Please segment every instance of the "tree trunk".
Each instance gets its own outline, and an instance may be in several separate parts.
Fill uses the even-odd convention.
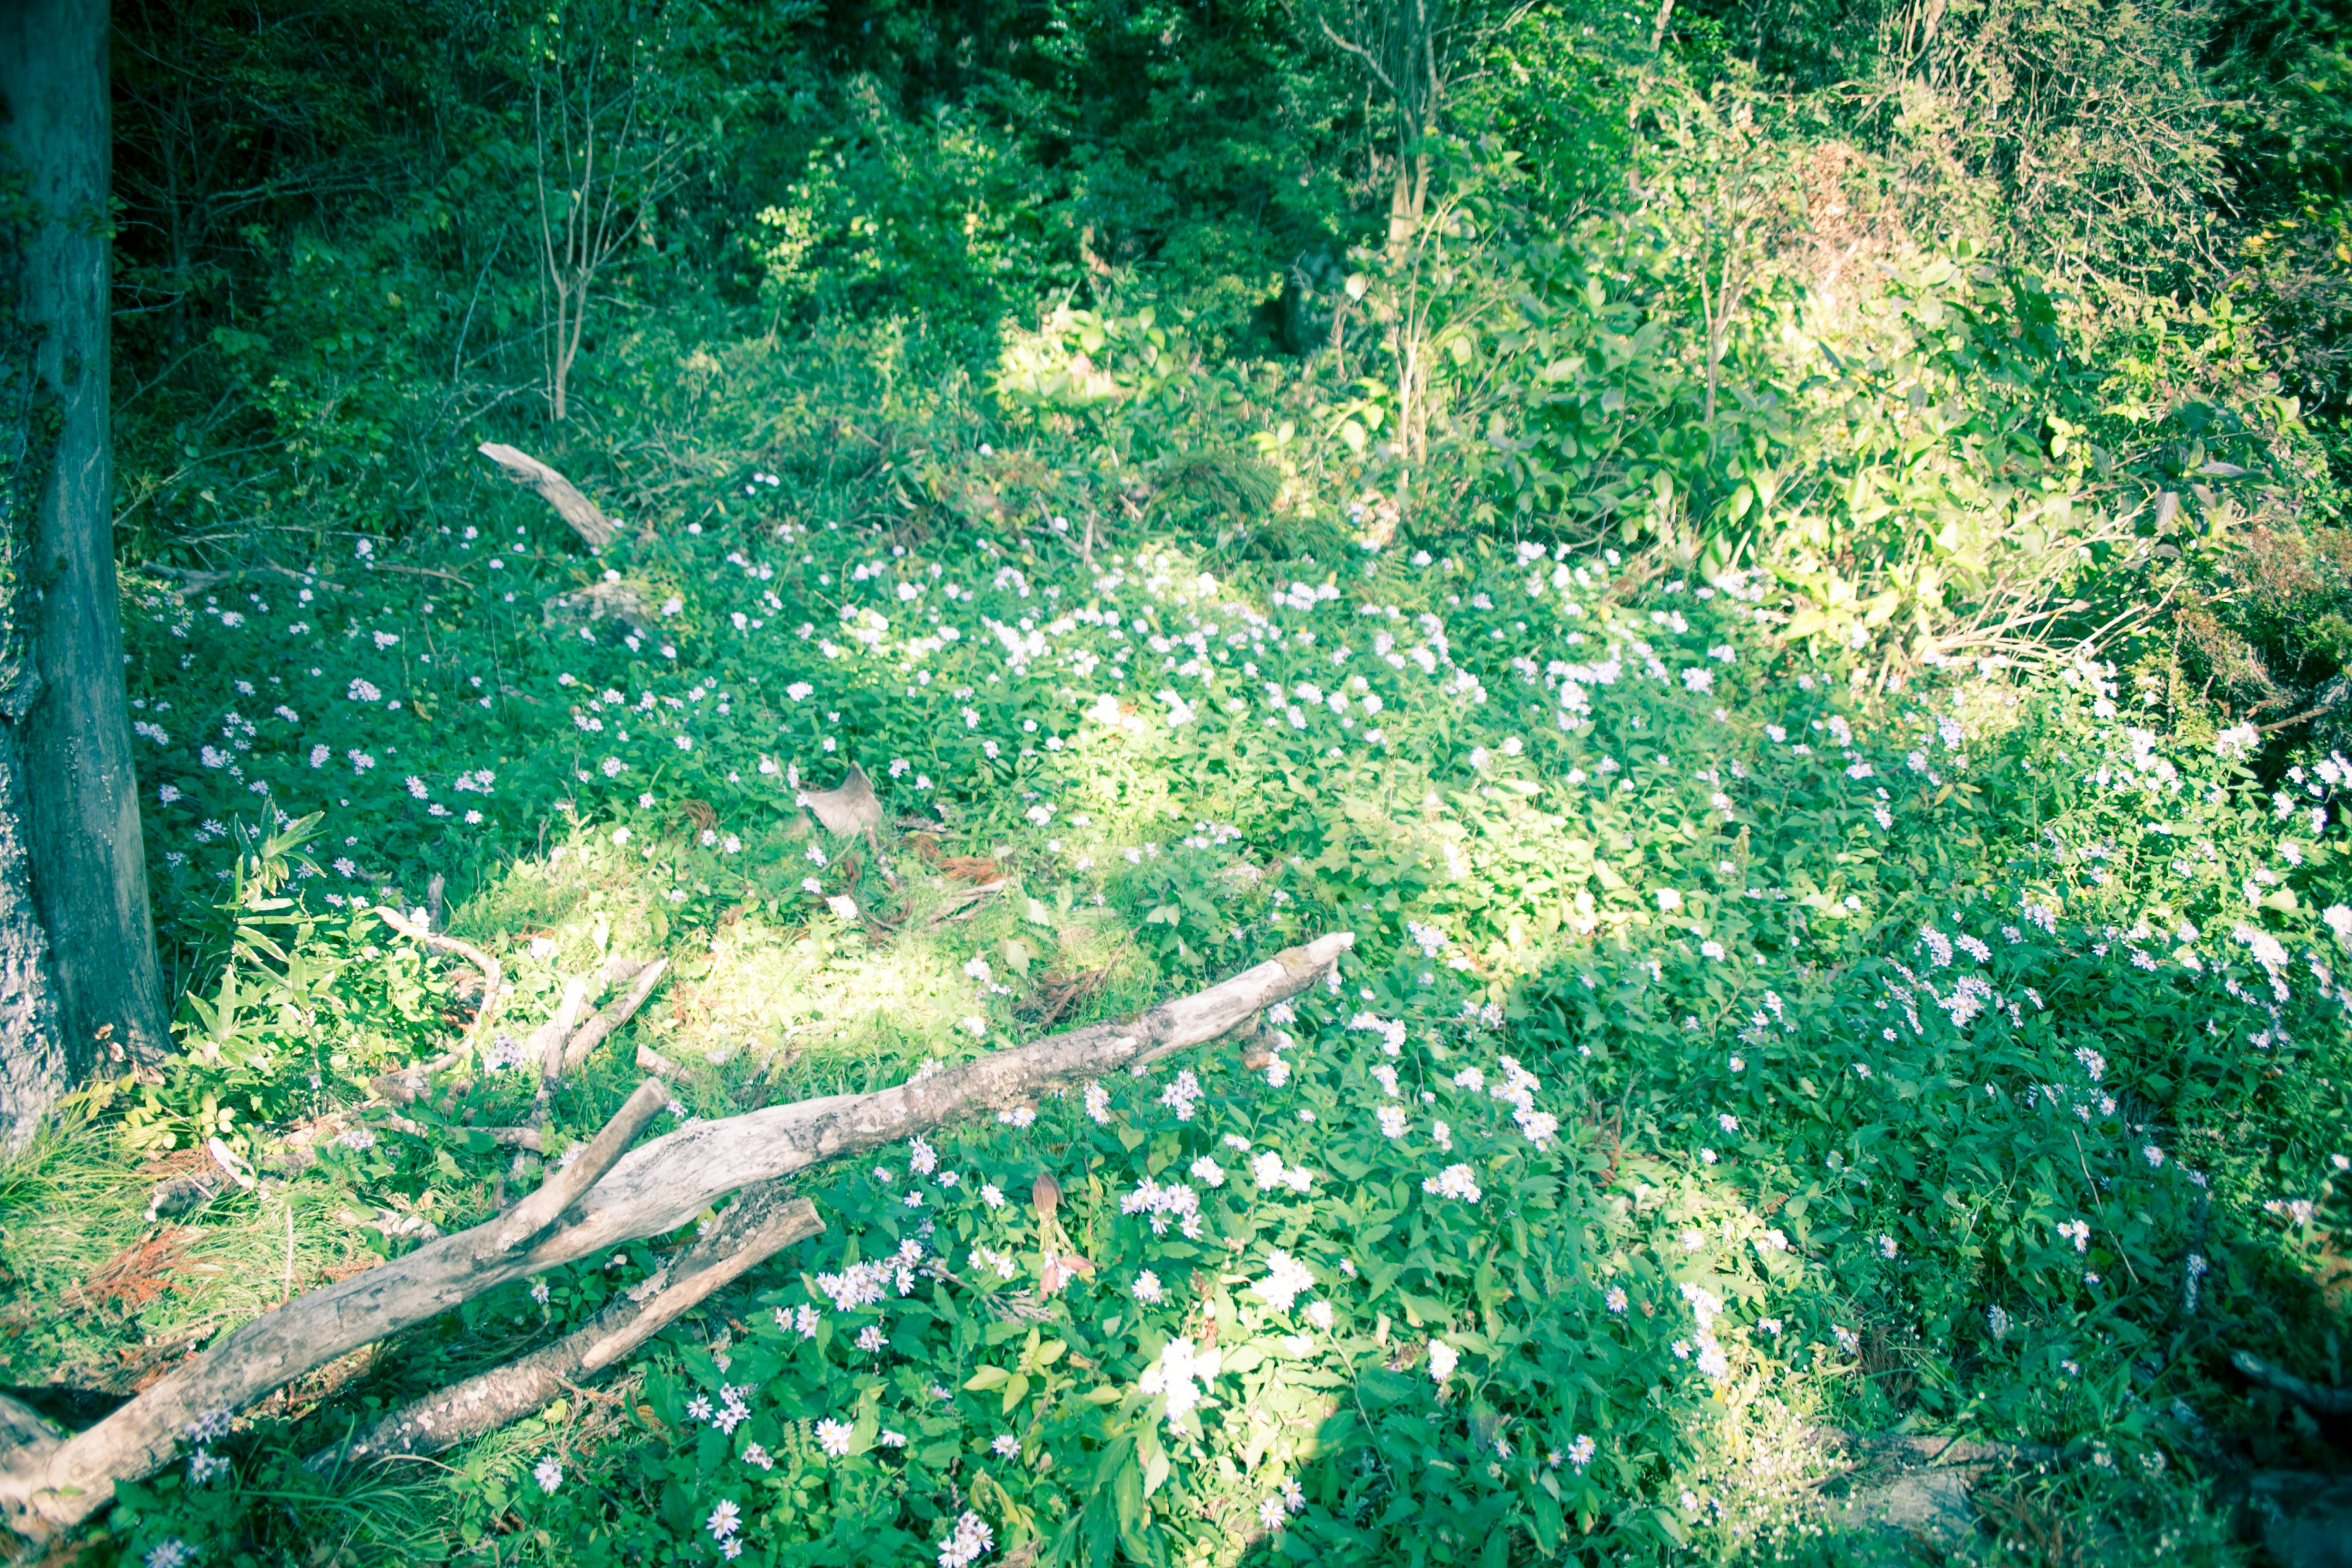
[[[31,911],[46,934],[57,1002],[54,1043],[38,1040],[37,1006],[9,1006],[1,1047],[10,1084],[73,1081],[103,1063],[160,1059],[169,1044],[147,897],[137,788],[127,721],[112,543],[110,416],[107,9],[102,0],[13,0],[0,7],[0,93],[11,205],[26,216],[7,248],[10,339],[24,345],[28,381],[12,407],[12,511],[22,565],[12,610],[28,636],[31,665],[5,713],[21,763],[21,792],[7,807],[28,868]],[[7,853],[0,849],[0,949],[19,954],[6,906]],[[61,1044],[63,1077],[19,1064],[43,1061]],[[0,972],[23,973],[20,956],[0,956]]]

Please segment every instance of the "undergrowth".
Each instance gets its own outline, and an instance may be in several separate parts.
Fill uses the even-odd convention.
[[[990,1552],[1166,1562],[1852,1556],[1871,1539],[1823,1532],[1809,1428],[1961,1432],[2042,1446],[2107,1551],[2218,1562],[2230,1552],[2203,1493],[2215,1425],[2292,1454],[2306,1437],[2225,1378],[2224,1345],[2307,1365],[2331,1319],[2317,1287],[2347,1149],[2338,757],[2256,776],[2251,731],[2161,722],[2169,689],[2083,652],[2056,664],[1947,663],[1907,681],[1790,652],[1738,572],[1699,578],[1528,542],[1252,559],[1144,526],[1089,542],[1047,516],[992,528],[828,517],[756,468],[696,523],[583,558],[529,519],[435,532],[186,597],[147,587],[130,669],[160,843],[156,886],[198,991],[163,1080],[107,1085],[8,1173],[6,1267],[65,1310],[10,1325],[8,1380],[129,1389],[212,1329],[489,1210],[508,1162],[476,1129],[519,1121],[530,1094],[499,1037],[392,1125],[368,1080],[446,1046],[478,1003],[479,978],[398,938],[372,910],[446,899],[449,931],[501,956],[518,1035],[609,956],[671,956],[666,989],[559,1097],[551,1152],[593,1131],[633,1085],[638,1041],[686,1065],[676,1117],[882,1086],[1056,1026],[1123,1013],[1328,930],[1357,937],[1338,974],[1276,1017],[1282,1048],[1255,1068],[1219,1047],[810,1181],[827,1229],[665,1338],[627,1374],[412,1474],[315,1477],[299,1462],[364,1413],[575,1323],[657,1260],[659,1239],[493,1295],[190,1442],[188,1462],[123,1493],[97,1552],[121,1561],[370,1561],[387,1553],[559,1563],[974,1561]],[[213,1138],[265,1175],[158,1229],[143,1206],[158,1176],[204,1165]],[[825,836],[794,805],[860,762],[890,818],[874,841]],[[553,595],[604,583],[620,608],[580,626]],[[1035,460],[975,445],[973,472]]]

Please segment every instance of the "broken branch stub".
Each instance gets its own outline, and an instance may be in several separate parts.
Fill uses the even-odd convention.
[[[1286,951],[1217,985],[1155,1006],[1135,1019],[1070,1030],[872,1094],[830,1096],[681,1128],[627,1152],[534,1229],[554,1197],[525,1205],[297,1299],[234,1330],[98,1424],[53,1447],[0,1457],[0,1510],[19,1533],[47,1537],[86,1520],[110,1501],[115,1481],[143,1478],[171,1462],[185,1426],[209,1411],[241,1409],[295,1378],[501,1285],[683,1226],[725,1195],[785,1177],[824,1160],[859,1153],[972,1115],[1022,1106],[1054,1085],[1139,1067],[1175,1050],[1217,1039],[1318,980],[1353,942],[1343,931]],[[648,1081],[573,1167],[592,1169],[613,1137],[664,1089]]]
[[[499,467],[509,479],[537,493],[594,550],[600,550],[618,536],[621,526],[585,498],[563,475],[520,450],[499,443],[485,442],[477,450]]]

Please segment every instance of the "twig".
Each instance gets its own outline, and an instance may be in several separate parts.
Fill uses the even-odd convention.
[[[485,991],[475,1018],[466,1034],[460,1050],[471,1054],[482,1031],[496,1016],[502,1003],[503,970],[498,961],[472,944],[434,931],[387,907],[378,906],[373,911],[401,935],[443,952],[454,952],[469,960],[484,975]]]
[[[635,1015],[668,970],[668,960],[660,958],[639,971],[628,994],[605,1007],[575,1033],[562,1048],[561,1059],[564,1071],[578,1068],[600,1043]]]

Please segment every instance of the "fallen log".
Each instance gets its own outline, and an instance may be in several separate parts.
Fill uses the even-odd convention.
[[[775,1183],[820,1162],[879,1147],[979,1113],[1023,1106],[1050,1087],[1124,1068],[1138,1073],[1165,1055],[1221,1037],[1318,980],[1353,942],[1344,931],[1288,950],[1210,989],[1158,1005],[1131,1022],[1098,1024],[1035,1041],[875,1093],[825,1097],[680,1128],[632,1151],[629,1145],[669,1098],[659,1079],[646,1079],[595,1139],[535,1192],[491,1219],[301,1297],[226,1334],[101,1422],[54,1446],[37,1443],[0,1457],[0,1514],[17,1533],[46,1540],[83,1521],[110,1502],[115,1482],[142,1478],[173,1462],[181,1435],[202,1415],[238,1409],[352,1351],[422,1322],[499,1286],[683,1226],[728,1194]]]
[[[562,474],[519,449],[499,443],[484,442],[477,451],[498,466],[510,481],[532,490],[549,504],[593,550],[600,550],[618,536],[621,526],[585,498]]]
[[[2352,1415],[2352,1389],[2320,1384],[2297,1376],[2242,1349],[2231,1353],[2231,1363],[2250,1381],[2281,1393],[2315,1414],[2338,1416]]]

